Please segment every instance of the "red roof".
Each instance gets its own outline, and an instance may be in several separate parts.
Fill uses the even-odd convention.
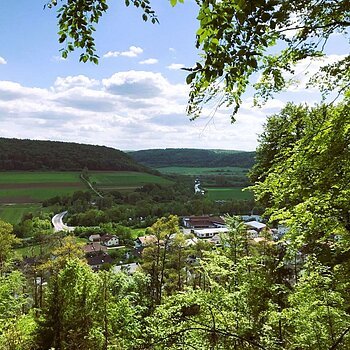
[[[223,225],[226,222],[220,217],[215,216],[211,216],[207,215],[209,216],[191,216],[183,219],[188,223],[189,227],[198,228],[206,228],[215,227],[215,224]]]
[[[89,243],[82,247],[86,254],[87,253],[102,251],[107,251],[107,249],[106,247],[101,245],[101,244],[97,242],[92,242],[94,243]]]

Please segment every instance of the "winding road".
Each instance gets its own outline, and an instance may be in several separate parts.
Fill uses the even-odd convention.
[[[68,226],[63,223],[63,217],[67,214],[67,211],[66,211],[59,213],[52,217],[52,223],[54,227],[54,232],[62,231],[66,231],[70,232],[74,230],[76,228],[74,227]]]

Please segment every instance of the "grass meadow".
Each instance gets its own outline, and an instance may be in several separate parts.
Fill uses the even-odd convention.
[[[59,195],[67,195],[79,190],[84,190],[86,187],[79,178],[79,172],[19,172],[0,172],[0,203],[39,203],[49,198]]]
[[[252,192],[250,191],[242,191],[242,188],[236,188],[230,187],[226,188],[222,188],[216,187],[218,188],[206,188],[208,198],[212,200],[249,200],[254,198]]]
[[[69,195],[80,190],[87,190],[86,184],[81,181],[79,172],[17,172],[0,172],[0,204],[15,204],[40,203],[47,199],[57,196]],[[98,189],[105,191],[132,191],[142,186],[147,183],[165,184],[171,184],[172,182],[162,177],[146,173],[121,171],[115,172],[92,171],[90,174],[90,182]],[[16,215],[8,208],[9,213],[6,215],[6,210],[2,210],[6,216]],[[25,212],[24,208],[18,207],[18,216],[22,215],[21,211]],[[16,221],[15,218],[10,220]]]
[[[236,167],[219,167],[215,168],[197,167],[164,167],[155,169],[164,174],[184,175],[191,176],[211,175],[213,176],[217,175],[234,176],[245,176],[249,169]]]
[[[170,184],[173,182],[159,176],[154,175],[146,173],[136,172],[121,171],[119,172],[89,172],[90,181],[98,190],[109,191],[131,191],[144,185],[148,183],[160,184],[165,185]]]
[[[40,204],[14,204],[10,205],[0,205],[0,219],[4,221],[8,222],[14,225],[20,222],[24,214],[30,212],[37,213],[41,211],[46,208],[42,208]]]

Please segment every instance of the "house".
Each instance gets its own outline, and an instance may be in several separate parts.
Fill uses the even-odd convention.
[[[197,229],[193,230],[193,233],[199,238],[211,238],[218,234],[223,233],[227,233],[229,230],[227,228],[223,227],[219,227],[215,228]]]
[[[259,233],[264,229],[266,228],[266,224],[256,221],[249,221],[244,224],[250,229],[254,230],[258,233]]]
[[[225,222],[223,218],[216,216],[212,216],[206,215],[204,216],[195,216],[183,217],[182,220],[183,227],[189,229],[203,229],[210,228],[225,227]]]
[[[104,264],[112,264],[113,262],[113,258],[107,253],[103,251],[97,251],[99,252],[95,252],[87,253],[86,256],[87,262],[90,267],[95,270],[99,270]]]
[[[220,246],[221,244],[221,238],[220,234],[215,234],[213,237],[208,240],[208,241],[216,246]]]
[[[93,243],[89,243],[82,247],[82,248],[86,254],[91,253],[93,253],[103,251],[107,251],[107,247],[106,247],[102,245],[98,242],[91,242]]]
[[[196,245],[198,241],[199,240],[195,237],[191,238],[186,239],[186,241],[185,242],[187,247],[190,246]]]
[[[118,246],[119,244],[119,238],[117,236],[108,234],[104,234],[100,239],[101,244],[108,247]]]
[[[253,229],[247,229],[247,233],[249,237],[253,239],[259,237],[259,235],[258,231],[257,231]]]
[[[139,267],[139,264],[137,263],[129,263],[131,264],[127,264],[117,265],[113,267],[113,272],[117,273],[120,272],[124,272],[129,275],[131,275],[135,273]]]
[[[157,237],[154,235],[146,235],[144,236],[138,237],[135,241],[135,248],[142,248],[148,246],[157,242]]]
[[[94,235],[90,235],[88,239],[89,239],[90,242],[99,242],[101,238],[100,234],[92,234]]]

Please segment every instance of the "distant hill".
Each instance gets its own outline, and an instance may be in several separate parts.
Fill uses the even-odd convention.
[[[124,152],[108,147],[65,142],[47,141],[27,140],[0,138],[0,170],[62,170],[79,171],[86,167],[90,170],[130,171],[144,171],[148,172],[151,171],[144,166],[139,164],[132,158]]]
[[[180,166],[187,167],[232,167],[251,168],[254,163],[255,152],[251,152],[228,150],[217,150],[169,148],[167,149],[152,149],[128,152],[136,161],[146,166],[159,168],[160,167]]]

